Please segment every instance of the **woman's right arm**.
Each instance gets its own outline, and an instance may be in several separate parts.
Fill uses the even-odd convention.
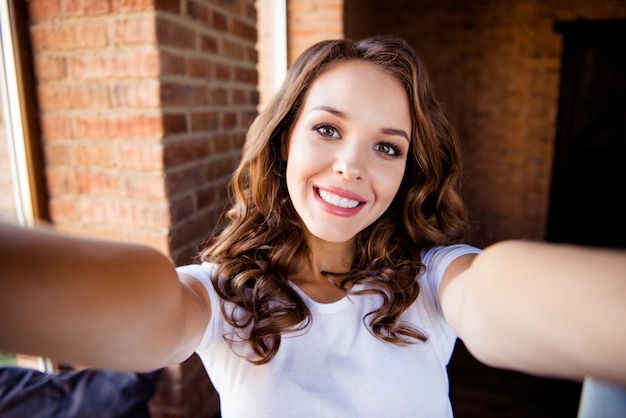
[[[177,276],[174,266],[166,256],[147,246],[74,237],[59,234],[44,228],[28,229],[0,223],[0,343],[0,350],[45,356],[59,361],[118,370],[147,371],[183,361],[192,353],[199,342],[210,319],[209,300],[204,289],[188,276]]]

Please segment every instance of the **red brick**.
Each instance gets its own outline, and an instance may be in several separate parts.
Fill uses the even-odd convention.
[[[193,78],[198,78],[206,80],[210,79],[212,71],[212,61],[205,58],[195,57],[187,59],[187,69],[186,74]]]
[[[255,22],[257,22],[258,18],[257,17],[257,8],[255,3],[249,2],[244,5],[245,16],[249,19]]]
[[[225,32],[228,30],[228,17],[225,15],[217,11],[214,11],[213,14],[212,23],[213,21],[212,29]]]
[[[176,198],[182,194],[186,194],[193,193],[200,186],[204,185],[208,180],[203,174],[203,170],[196,165],[190,166],[188,165],[184,167],[176,166],[167,166],[168,170],[166,184],[167,195],[172,198]]]
[[[206,239],[207,235],[212,229],[215,226],[218,215],[214,212],[204,212],[198,214],[198,217],[184,223],[180,223],[171,229],[170,239],[171,247],[173,249],[187,246],[191,243],[196,243]]]
[[[255,110],[251,110],[249,111],[242,111],[241,114],[240,119],[242,127],[249,128],[249,127],[257,116],[258,115],[256,111]]]
[[[257,39],[257,34],[256,27],[252,24],[247,23],[240,20],[236,18],[231,20],[231,33],[241,38],[251,42],[255,43]]]
[[[204,52],[213,53],[213,54],[218,53],[219,43],[218,39],[209,35],[202,34],[198,35],[199,39],[199,43],[198,47],[200,51]]]
[[[130,45],[144,43],[156,43],[155,15],[151,14],[139,16],[124,18],[115,22],[113,32],[113,45]]]
[[[227,81],[231,79],[231,69],[232,67],[230,65],[221,63],[217,63],[214,67],[215,67],[215,79],[218,80],[223,81]]]
[[[112,88],[112,106],[118,108],[140,108],[144,107],[153,108],[157,108],[160,104],[160,84],[155,80],[147,80],[145,81],[121,82],[115,84]]]
[[[229,40],[222,40],[222,50],[221,52],[224,57],[227,57],[238,61],[242,61],[245,57],[244,47],[240,44]]]
[[[41,133],[44,138],[48,140],[72,138],[72,134],[70,122],[68,118],[63,116],[44,116],[46,115],[40,117],[40,125]]]
[[[214,106],[224,106],[228,104],[228,90],[224,88],[218,87],[211,90],[210,97],[210,103]]]
[[[72,178],[76,186],[77,195],[89,195],[101,197],[104,196],[117,196],[120,192],[120,179],[116,173],[104,173],[88,171],[75,171]]]
[[[194,200],[190,196],[186,196],[177,200],[173,200],[171,204],[170,213],[172,222],[174,223],[185,220],[189,218],[194,214],[195,210]]]
[[[188,106],[186,107],[197,105],[203,106],[210,103],[206,87],[202,85],[196,85],[173,83],[164,83],[161,87],[161,101],[164,106]]]
[[[170,53],[171,52],[162,51],[160,57],[160,70],[163,75],[181,75],[185,73],[185,58],[183,55]]]
[[[31,26],[30,31],[30,39],[32,48],[36,51],[42,50],[61,49],[64,45],[71,44],[71,41],[67,41],[64,39],[70,36],[70,35],[66,28],[57,26]]]
[[[191,132],[216,131],[219,129],[219,119],[220,115],[216,112],[193,112],[190,117],[190,128]]]
[[[233,104],[238,106],[251,104],[248,92],[240,89],[234,89],[232,92],[232,102]]]
[[[103,144],[84,143],[73,145],[70,149],[70,160],[75,167],[87,167],[110,168],[115,166],[116,162],[111,144]]]
[[[46,182],[49,194],[52,197],[75,196],[78,192],[78,185],[76,181],[76,176],[74,172],[68,171],[62,169],[58,170],[54,170],[49,168],[46,172]]]
[[[219,194],[218,190],[214,187],[206,187],[202,190],[198,191],[198,195],[197,197],[198,201],[197,205],[199,210],[200,210],[212,207],[215,203],[215,202],[219,201]]]
[[[77,137],[85,139],[89,138],[96,139],[148,138],[157,138],[162,136],[163,132],[163,127],[159,116],[140,115],[130,116],[123,115],[115,116],[85,116],[76,118],[76,133]]]
[[[256,69],[252,68],[243,68],[235,68],[235,80],[245,83],[256,85],[258,80],[257,73]]]
[[[125,79],[129,77],[148,77],[158,75],[160,69],[159,56],[157,50],[138,50],[136,51],[121,51],[113,53],[107,52],[108,53],[101,52],[95,53],[91,52],[82,54],[68,58],[68,63],[71,77],[78,79],[108,79],[112,78],[121,79]]]
[[[211,150],[210,148],[211,155],[220,154],[224,154],[228,152],[232,149],[232,144],[230,139],[230,135],[222,134],[216,136],[210,141]]]
[[[85,23],[79,23],[66,27],[68,35],[64,37],[64,41],[68,44],[62,45],[65,49],[93,49],[106,47],[109,43],[105,22],[87,22]]]
[[[259,61],[258,52],[256,48],[256,47],[251,46],[247,48],[246,49],[247,52],[246,57],[248,62],[252,62],[256,63]]]
[[[187,120],[185,114],[165,114],[162,118],[162,122],[163,130],[164,134],[169,136],[178,134],[183,133],[187,131]]]
[[[187,4],[187,12],[189,17],[196,22],[208,27],[211,27],[212,23],[212,13],[205,5],[198,1],[190,0]]]
[[[237,114],[234,112],[227,112],[222,114],[222,118],[221,123],[222,128],[226,130],[231,129],[237,126]]]
[[[37,90],[40,109],[45,110],[81,109],[87,109],[92,108],[105,109],[110,107],[107,87],[104,85],[92,85],[83,83],[71,85],[63,84],[43,84]]]
[[[181,14],[181,9],[183,2],[180,0],[154,0],[154,8],[159,11],[162,11],[175,14]]]
[[[116,161],[121,169],[142,170],[142,171],[153,170],[160,170],[163,166],[163,145],[148,145],[124,144],[117,147],[118,149]]]
[[[65,16],[70,17],[85,16],[102,15],[108,13],[111,9],[110,4],[110,0],[102,0],[98,1],[86,0],[66,0],[61,3],[63,8],[63,12]]]
[[[205,139],[189,139],[187,140],[174,142],[166,145],[164,151],[164,166],[169,168],[180,165],[204,159],[208,156],[209,150],[209,142]]]
[[[46,167],[52,167],[67,166],[70,160],[69,157],[69,149],[67,144],[53,141],[44,143],[44,158],[46,162]]]
[[[106,208],[106,201],[99,200],[95,201],[91,200],[83,200],[78,203],[79,208],[78,211],[81,222],[90,225],[104,224],[108,224],[113,220],[107,217]]]
[[[54,223],[59,222],[75,221],[79,219],[77,214],[76,201],[73,199],[51,199],[48,206],[51,219]]]
[[[27,2],[29,17],[32,21],[37,21],[48,20],[57,17],[59,14],[58,0],[31,0]]]
[[[164,45],[181,49],[182,50],[191,50],[195,49],[195,32],[188,27],[162,18],[158,18],[156,28],[157,38],[160,45]]]
[[[127,226],[156,227],[161,227],[169,225],[170,219],[169,205],[167,201],[119,200],[104,201],[104,208],[107,222],[114,224]]]
[[[36,56],[34,62],[34,71],[38,80],[43,81],[56,80],[65,78],[67,74],[66,71],[66,61],[64,57],[51,55],[42,55],[40,56]]]
[[[119,179],[121,183],[121,188],[120,192],[121,196],[136,199],[148,199],[163,198],[165,195],[165,188],[164,175],[161,173],[137,173],[135,174],[130,174],[120,175]]]
[[[127,12],[148,11],[152,11],[156,8],[154,6],[155,0],[111,0],[111,10],[115,12]]]

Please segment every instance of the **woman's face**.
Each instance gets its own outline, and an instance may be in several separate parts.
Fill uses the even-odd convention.
[[[408,98],[401,84],[393,77],[372,64],[354,60],[333,65],[319,76],[312,84],[297,118],[288,135],[282,157],[287,160],[286,177],[289,194],[295,208],[310,233],[319,239],[330,242],[346,242],[379,218],[390,205],[401,183],[405,170],[411,135],[411,121]]]

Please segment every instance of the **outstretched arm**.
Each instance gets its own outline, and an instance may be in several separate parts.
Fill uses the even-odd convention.
[[[570,245],[508,241],[490,246],[474,259],[462,258],[452,263],[441,286],[440,295],[445,316],[469,349],[479,360],[492,366],[518,370],[526,373],[580,380],[588,375],[609,382],[626,385],[626,254],[624,250],[596,249]]]
[[[121,370],[146,371],[182,361],[191,354],[199,341],[209,319],[210,309],[206,304],[208,300],[193,282],[178,278],[173,265],[166,256],[149,247],[65,236],[46,229],[27,229],[0,223],[0,350],[40,355],[67,362]]]

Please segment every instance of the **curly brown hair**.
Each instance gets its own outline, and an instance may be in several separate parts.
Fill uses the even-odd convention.
[[[421,331],[399,320],[400,316],[416,299],[419,293],[418,274],[422,268],[421,249],[458,242],[465,237],[468,225],[467,213],[460,194],[461,158],[457,135],[436,99],[425,67],[412,48],[404,40],[389,36],[377,36],[358,41],[334,40],[320,42],[308,48],[291,67],[282,86],[265,110],[260,113],[249,129],[241,162],[234,174],[230,187],[232,207],[227,211],[223,228],[201,254],[203,260],[216,263],[217,270],[212,283],[222,300],[222,312],[227,322],[241,332],[223,336],[231,343],[248,343],[252,350],[249,361],[260,365],[270,361],[279,349],[282,333],[306,330],[312,314],[288,281],[301,259],[309,256],[303,225],[290,200],[285,181],[286,162],[281,158],[282,139],[296,119],[311,85],[331,64],[348,60],[360,60],[374,64],[396,78],[405,89],[408,96],[412,121],[411,144],[404,177],[392,204],[378,220],[356,236],[355,257],[350,271],[340,284],[343,291],[355,294],[374,293],[382,296],[383,304],[363,319],[370,332],[379,339],[397,344],[425,341],[426,337]],[[367,285],[360,292],[348,290],[359,283]]]

